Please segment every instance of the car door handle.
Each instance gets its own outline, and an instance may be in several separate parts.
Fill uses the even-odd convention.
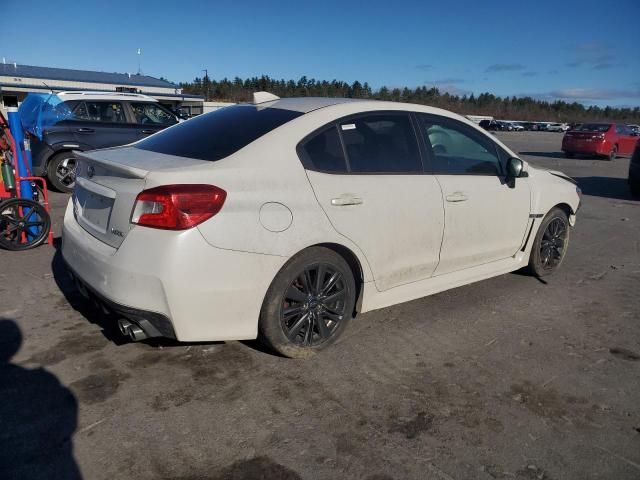
[[[144,129],[143,131],[142,129],[142,134],[151,134],[155,133],[155,130],[148,129]]]
[[[77,132],[82,133],[94,133],[95,131],[95,130],[91,128],[82,127],[77,129]]]
[[[456,192],[454,193],[446,196],[447,203],[448,202],[456,203],[459,202],[463,202],[468,200],[468,197],[461,192]]]
[[[363,199],[359,197],[351,195],[344,194],[339,197],[331,199],[331,205],[337,206],[359,205],[363,203]]]

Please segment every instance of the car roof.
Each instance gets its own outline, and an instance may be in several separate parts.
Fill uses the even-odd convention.
[[[300,112],[304,114],[323,109],[331,110],[342,106],[353,105],[357,105],[359,111],[353,111],[349,113],[364,113],[370,111],[382,110],[419,112],[438,115],[445,116],[461,120],[471,125],[476,125],[468,119],[450,111],[427,105],[410,103],[369,99],[338,98],[320,97],[288,97],[250,105],[254,105],[259,108],[277,108],[291,110]]]
[[[339,104],[355,102],[366,102],[366,99],[340,98],[318,97],[290,97],[257,104],[259,107],[276,108],[297,111],[303,113],[307,113],[322,108]]]
[[[63,91],[55,94],[63,101],[80,100],[128,100],[142,102],[157,102],[157,100],[146,95],[134,93],[115,92],[83,91]]]

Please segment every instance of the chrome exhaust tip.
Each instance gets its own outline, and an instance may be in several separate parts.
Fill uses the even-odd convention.
[[[133,324],[129,321],[125,319],[119,319],[118,322],[118,327],[122,335],[129,336],[129,331]]]
[[[131,340],[135,341],[139,341],[144,339],[147,338],[147,334],[138,326],[134,324],[132,324],[128,329],[128,333]]]

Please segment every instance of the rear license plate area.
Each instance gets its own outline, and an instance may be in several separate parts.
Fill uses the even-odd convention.
[[[107,231],[114,202],[114,198],[109,198],[87,190],[79,185],[76,185],[73,196],[74,213],[78,222],[82,225],[100,233],[106,233]]]

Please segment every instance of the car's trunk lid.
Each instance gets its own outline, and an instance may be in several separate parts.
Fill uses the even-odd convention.
[[[145,187],[145,180],[150,171],[182,169],[193,164],[201,165],[202,161],[160,154],[131,147],[121,147],[78,154],[76,170],[76,184],[72,198],[74,215],[79,224],[94,237],[113,247],[118,248],[132,227],[130,222],[132,210],[137,196]]]
[[[571,131],[566,133],[566,137],[577,140],[590,140],[604,136],[603,132],[593,131]]]

